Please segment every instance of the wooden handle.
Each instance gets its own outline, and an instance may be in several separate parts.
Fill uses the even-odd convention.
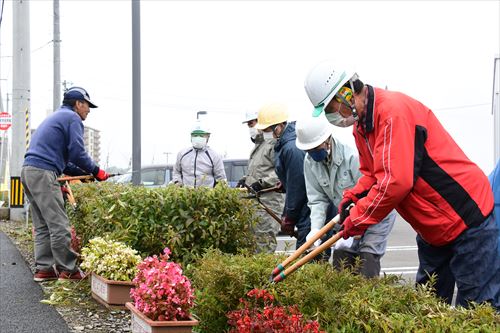
[[[308,249],[319,239],[323,236],[330,230],[334,227],[334,225],[338,223],[341,215],[337,215],[329,222],[319,230],[317,234],[307,241],[298,249],[288,257],[279,265],[275,269],[273,272],[273,276],[279,274],[288,264],[296,259],[304,252]]]
[[[330,247],[336,242],[343,236],[343,231],[341,231],[323,243],[311,252],[296,262],[291,266],[284,271],[280,273],[273,278],[274,282],[279,282],[299,268],[313,259],[319,254],[325,250]]]

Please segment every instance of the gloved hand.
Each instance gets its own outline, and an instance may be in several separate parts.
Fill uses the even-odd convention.
[[[245,178],[241,178],[238,182],[236,186],[236,188],[244,188],[245,186],[244,187],[245,183]]]
[[[285,215],[282,219],[281,228],[281,232],[290,236],[292,236],[294,235],[295,221],[294,221],[290,219],[286,216]]]
[[[69,194],[70,193],[68,189],[65,185],[62,185],[61,187],[61,191],[63,195],[64,196]]]
[[[276,187],[276,192],[280,193],[284,193],[286,192],[284,188],[282,183],[280,182],[279,182],[275,185]]]
[[[107,180],[110,176],[107,172],[101,169],[99,169],[97,173],[97,174],[94,175],[97,180],[99,181],[103,181]]]
[[[262,184],[258,181],[257,181],[253,183],[249,186],[256,192],[258,192],[262,190],[263,189]]]
[[[369,225],[362,224],[358,224],[358,225],[354,224],[349,216],[344,220],[343,227],[343,239],[347,239],[351,237],[359,235],[363,235]]]
[[[339,223],[342,224],[344,221],[349,215],[350,205],[354,204],[358,201],[358,197],[351,192],[349,191],[345,191],[344,194],[343,198],[340,203],[338,207],[338,212],[340,215],[340,219]]]
[[[318,233],[320,229],[314,228],[313,227],[306,237],[306,241],[309,241],[311,239]],[[313,245],[314,247],[318,247],[321,243],[321,238],[316,241],[315,241]]]

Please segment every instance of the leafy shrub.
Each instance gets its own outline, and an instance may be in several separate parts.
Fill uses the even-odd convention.
[[[297,305],[305,319],[318,321],[322,329],[328,332],[494,332],[500,331],[500,317],[489,305],[474,305],[469,309],[451,307],[434,297],[431,288],[427,286],[416,288],[402,283],[397,276],[391,276],[368,280],[347,271],[337,272],[327,264],[307,264],[282,282],[275,284],[269,282],[271,271],[283,258],[265,254],[250,256],[235,255],[229,256],[216,251],[209,251],[204,257],[191,267],[188,273],[197,292],[197,300],[194,312],[200,319],[200,329],[204,332],[225,332],[228,328],[224,316],[227,312],[238,309],[238,300],[253,288],[266,289],[284,306]]]
[[[228,313],[228,322],[231,327],[230,333],[263,333],[270,332],[293,333],[320,333],[319,328],[319,324],[315,321],[304,321],[297,305],[284,307],[275,304],[274,296],[265,290],[253,289],[246,294],[247,299],[240,299],[241,309],[232,311]]]
[[[135,307],[150,319],[162,321],[169,320],[189,320],[190,310],[194,304],[194,294],[189,279],[183,275],[182,270],[178,264],[168,261],[170,252],[169,248],[165,248],[163,255],[144,258],[146,259],[138,265],[138,272],[133,281],[135,288],[132,288],[130,294],[134,302]]]
[[[82,249],[82,262],[81,267],[86,270],[90,271],[107,279],[118,281],[131,281],[137,273],[137,265],[141,262],[141,258],[137,253],[137,251],[127,246],[123,243],[106,238],[96,237],[89,241],[88,245]]]
[[[173,260],[185,264],[191,262],[209,248],[216,248],[226,253],[236,253],[244,249],[252,250],[255,244],[251,229],[252,224],[255,223],[254,204],[248,200],[241,199],[239,191],[220,184],[213,188],[182,188],[175,186],[151,189],[110,183],[75,184],[72,189],[78,204],[76,211],[68,210],[69,217],[82,239],[84,245],[95,236],[109,235],[114,239],[122,241],[137,250],[144,256],[159,253],[166,247],[171,248]]]

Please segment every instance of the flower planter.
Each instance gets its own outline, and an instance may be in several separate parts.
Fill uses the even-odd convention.
[[[93,273],[92,274],[91,281],[91,285],[92,297],[100,303],[109,308],[125,308],[125,303],[131,301],[130,290],[134,285],[131,281],[119,281],[109,280]]]
[[[191,317],[190,316],[191,320],[179,321],[153,321],[147,317],[134,306],[131,302],[127,302],[126,306],[131,312],[131,333],[161,333],[165,332],[172,333],[188,333],[192,332],[192,328],[197,325],[198,325],[198,321]]]

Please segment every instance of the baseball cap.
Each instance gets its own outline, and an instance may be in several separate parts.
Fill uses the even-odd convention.
[[[97,108],[98,106],[93,103],[90,99],[88,92],[84,89],[80,87],[70,87],[64,94],[64,99],[67,100],[84,100],[88,102],[90,108]]]

